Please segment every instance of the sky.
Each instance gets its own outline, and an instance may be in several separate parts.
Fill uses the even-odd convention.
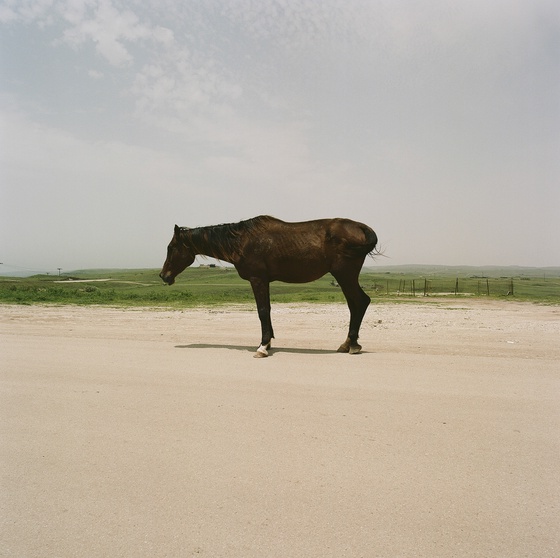
[[[553,0],[187,0],[0,0],[0,263],[0,271],[105,268],[160,268],[175,224],[191,227],[235,222],[265,213],[290,222],[329,217],[347,217],[369,224],[377,233],[384,256],[366,265],[410,264],[560,266],[560,2]]]

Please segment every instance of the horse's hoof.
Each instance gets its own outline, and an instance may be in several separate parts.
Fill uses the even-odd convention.
[[[351,346],[349,350],[349,354],[358,354],[361,352],[362,348],[362,346],[357,344],[358,345]]]
[[[348,353],[350,350],[351,346],[351,342],[350,338],[347,338],[343,344],[341,344],[337,351],[337,352],[344,353]]]
[[[260,345],[256,352],[254,356],[254,358],[263,358],[268,356],[268,348],[269,350],[271,344],[269,342],[266,346]]]

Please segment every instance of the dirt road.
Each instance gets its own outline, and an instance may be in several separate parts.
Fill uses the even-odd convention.
[[[257,314],[248,308],[172,311],[66,307],[0,306],[0,494],[0,557],[206,557],[211,558],[468,557],[559,557],[560,549],[560,308],[517,303],[451,300],[425,304],[384,304],[370,307],[361,334],[364,354],[353,356],[333,352],[345,338],[347,315],[345,306],[274,306],[272,316],[277,337],[269,359],[251,358],[260,338]]]

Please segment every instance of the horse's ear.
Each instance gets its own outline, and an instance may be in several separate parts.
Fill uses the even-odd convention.
[[[180,230],[179,226],[175,224],[174,231],[175,235],[178,236],[180,232]]]

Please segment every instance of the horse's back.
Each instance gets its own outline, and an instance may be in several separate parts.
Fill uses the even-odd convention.
[[[258,223],[256,227],[259,244],[268,246],[281,253],[298,253],[302,251],[308,253],[315,251],[328,253],[334,250],[349,257],[364,257],[375,249],[378,240],[376,234],[371,227],[363,223],[346,218],[331,218],[297,222],[288,222],[269,216],[260,216],[255,219]]]
[[[372,250],[377,242],[377,237],[372,228],[363,223],[346,218],[329,218],[297,222],[287,222],[267,215],[263,215],[254,219],[258,224],[257,228],[261,233],[280,234],[296,234],[325,236],[325,238],[344,238],[353,245],[372,245]]]

